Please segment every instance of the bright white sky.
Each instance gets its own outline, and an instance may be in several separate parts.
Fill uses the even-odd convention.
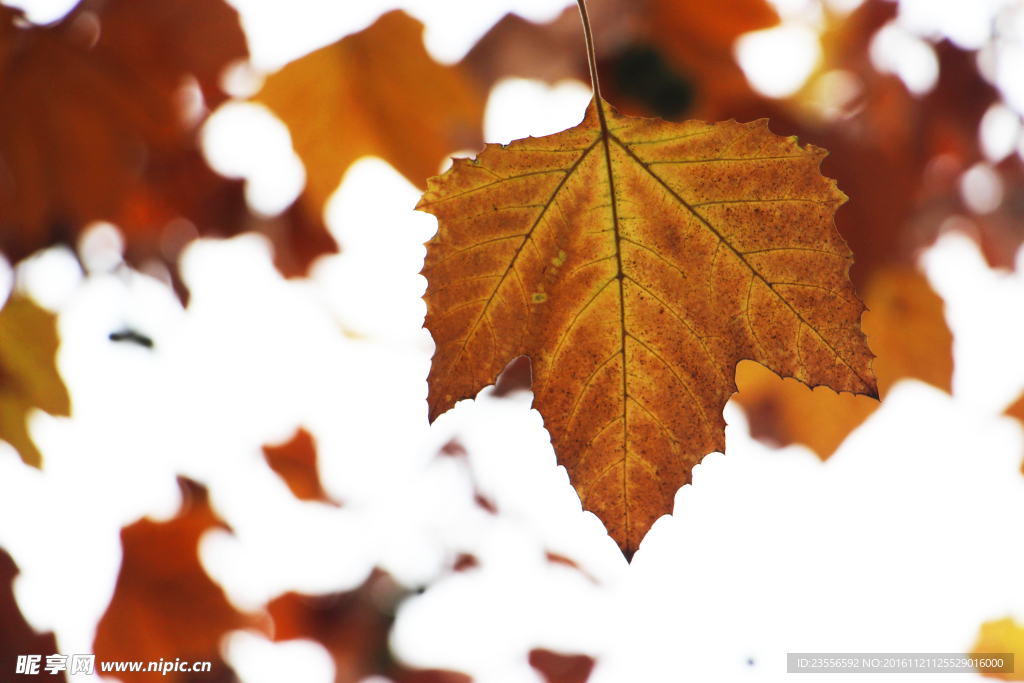
[[[18,285],[61,314],[61,368],[73,397],[73,419],[34,416],[31,427],[45,457],[44,472],[25,467],[11,448],[0,444],[0,541],[23,569],[15,588],[20,605],[33,626],[56,630],[61,653],[86,652],[114,587],[120,560],[119,529],[143,516],[168,518],[179,504],[174,474],[183,473],[209,485],[213,504],[236,534],[211,533],[202,541],[202,563],[240,609],[255,609],[283,591],[326,592],[353,588],[378,564],[411,585],[437,579],[427,592],[403,605],[392,639],[398,655],[415,665],[463,670],[482,683],[540,682],[524,656],[534,646],[599,657],[592,681],[783,679],[786,652],[957,652],[970,650],[981,622],[1011,615],[1024,622],[1022,430],[1000,412],[1024,389],[1024,277],[989,270],[973,244],[951,233],[924,257],[921,264],[943,298],[957,343],[953,397],[911,380],[895,387],[884,404],[825,465],[804,448],[769,449],[750,439],[742,411],[728,405],[727,455],[709,455],[676,499],[676,514],[659,520],[629,567],[595,516],[582,511],[528,397],[465,401],[431,427],[426,422],[425,381],[433,346],[422,326],[424,280],[418,274],[436,219],[413,211],[418,192],[380,159],[364,159],[351,168],[328,209],[329,223],[344,252],[319,261],[308,280],[284,281],[273,269],[268,245],[257,236],[197,243],[186,251],[183,271],[193,296],[187,311],[159,281],[112,265],[108,247],[89,251],[87,278],[67,251],[51,250],[18,269]],[[270,67],[371,23],[390,3],[293,2],[283,17],[278,3],[238,0],[258,63]],[[219,133],[208,134],[211,160],[249,178],[252,202],[268,209],[288,202],[301,175],[278,123],[257,109],[236,106]],[[590,94],[585,85],[511,81],[493,91],[485,125],[490,142],[550,133],[578,123]],[[555,15],[563,1],[425,2],[404,5],[428,23],[427,41],[438,56],[456,60],[505,10],[540,19]],[[236,633],[224,648],[245,683],[333,680],[333,665],[315,643],[274,644],[252,634]],[[297,501],[263,461],[260,445],[285,440],[302,423],[318,437],[324,486],[347,504],[340,509]],[[154,351],[108,341],[108,334],[128,326],[155,339]],[[472,469],[433,455],[454,435],[467,446]],[[444,567],[456,551],[472,552],[482,560],[480,569],[452,576]],[[786,6],[787,26],[813,26],[813,2]],[[470,475],[502,512],[493,518],[473,506]],[[544,560],[545,549],[574,558],[597,582]]]

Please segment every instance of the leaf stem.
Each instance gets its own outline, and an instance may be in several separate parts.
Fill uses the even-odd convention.
[[[590,72],[592,83],[592,88],[598,110],[601,111],[600,101],[601,102],[595,53],[593,36],[588,14],[586,7],[585,0],[577,0],[585,33],[586,42]]]

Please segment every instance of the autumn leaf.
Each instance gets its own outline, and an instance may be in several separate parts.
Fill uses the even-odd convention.
[[[207,661],[212,662],[212,671],[193,675],[179,671],[162,672],[167,681],[234,681],[232,672],[220,656],[220,640],[228,631],[241,628],[260,628],[266,626],[259,618],[237,612],[227,600],[222,589],[207,576],[198,559],[198,539],[209,528],[223,525],[210,508],[206,488],[179,476],[183,499],[182,508],[175,518],[165,523],[156,523],[145,519],[122,529],[123,559],[113,598],[98,626],[93,649],[98,659],[106,661],[157,661],[171,656],[188,662]],[[148,680],[154,674],[119,672],[117,676],[127,683]]]
[[[13,590],[13,582],[19,571],[13,559],[0,547],[0,671],[5,672],[5,676],[11,676],[10,680],[34,680],[27,675],[15,675],[18,656],[33,655],[40,656],[38,674],[51,675],[45,671],[46,656],[58,653],[55,635],[51,631],[44,634],[37,633],[26,621],[17,604]],[[67,681],[66,674],[61,672],[58,680]]]
[[[901,379],[915,378],[950,393],[953,368],[952,335],[945,321],[942,301],[922,275],[910,269],[889,268],[874,272],[864,292],[864,300],[868,310],[863,316],[862,327],[875,358],[873,368],[878,380],[879,394],[883,400],[892,384]],[[741,363],[737,370],[738,393],[733,398],[747,413],[751,435],[774,446],[784,446],[794,443],[806,445],[823,460],[831,456],[850,433],[866,420],[879,406],[878,402],[863,396],[837,393],[826,387],[810,388],[792,379],[783,379],[756,363]]]
[[[265,445],[262,450],[268,464],[285,482],[298,500],[326,502],[334,504],[322,488],[317,467],[317,451],[313,436],[301,427],[290,440],[280,445],[274,446]]]
[[[531,356],[535,405],[544,418],[557,454],[586,509],[596,513],[629,558],[657,517],[672,511],[674,495],[706,453],[725,450],[722,408],[735,389],[734,366],[746,357],[811,385],[826,384],[837,390],[877,396],[869,352],[858,324],[863,307],[846,275],[853,257],[832,224],[834,211],[846,198],[817,169],[825,151],[770,134],[765,121],[677,124],[619,116],[607,103],[592,102],[581,125],[553,136],[488,146],[474,161],[458,160],[444,176],[432,179],[417,208],[439,217],[439,231],[429,243],[423,273],[428,281],[426,322],[437,346],[428,380],[430,420],[491,383],[512,357]]]
[[[1014,653],[1014,673],[982,673],[983,676],[1007,681],[1024,681],[1024,671],[1019,663],[1024,656],[1024,627],[1018,625],[1014,619],[1008,617],[1003,619],[986,622],[982,624],[977,640],[972,650],[972,655],[979,656],[995,653]]]
[[[270,76],[255,100],[267,106],[290,128],[294,148],[306,167],[307,186],[300,200],[311,215],[320,215],[330,195],[336,190],[347,168],[360,157],[371,155],[383,158],[421,190],[427,178],[436,174],[446,156],[463,149],[478,149],[482,144],[482,122],[485,95],[477,92],[457,69],[436,63],[427,53],[422,42],[423,24],[398,10],[384,14],[370,27],[286,65],[282,70]]]
[[[54,415],[68,416],[70,412],[70,397],[56,367],[56,356],[59,344],[56,326],[56,316],[44,310],[27,297],[15,293],[0,311],[0,438],[14,446],[25,463],[37,467],[41,467],[42,457],[29,435],[27,422],[30,412],[37,408]]]

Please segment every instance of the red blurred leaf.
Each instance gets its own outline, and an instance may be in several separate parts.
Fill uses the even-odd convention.
[[[85,225],[99,219],[117,224],[127,236],[126,258],[138,265],[150,258],[175,262],[180,243],[172,254],[160,246],[169,222],[183,217],[193,224],[193,234],[228,236],[253,228],[271,232],[286,275],[304,269],[313,255],[336,250],[319,217],[290,213],[284,230],[248,212],[239,181],[222,178],[207,167],[196,142],[196,127],[204,115],[203,102],[212,108],[226,98],[217,85],[221,72],[229,62],[247,57],[247,49],[236,11],[221,0],[85,0],[62,20],[50,26],[32,26],[20,18],[20,10],[0,6],[0,248],[14,262],[39,249],[60,242],[72,244]]]
[[[15,675],[18,656],[37,655],[41,656],[38,674],[46,675],[46,680],[67,680],[66,673],[61,672],[58,679],[51,678],[52,674],[45,672],[46,656],[58,653],[56,639],[52,632],[41,634],[34,631],[24,618],[16,602],[13,590],[13,581],[19,572],[14,560],[0,547],[0,669],[4,674],[4,680],[14,681],[35,680],[27,675]]]
[[[392,658],[388,645],[388,635],[394,620],[394,608],[408,594],[385,572],[376,569],[362,586],[352,591],[323,596],[310,596],[288,593],[271,602],[268,609],[274,621],[276,642],[306,637],[321,643],[331,655],[336,667],[335,683],[355,683],[375,674],[386,676],[396,683],[469,683],[471,679],[464,674],[446,671],[410,669]]]
[[[594,659],[586,655],[570,655],[560,654],[549,650],[537,648],[530,651],[529,656],[529,664],[542,674],[547,683],[584,683],[589,677],[595,663]]]
[[[123,560],[113,598],[97,629],[94,650],[98,661],[154,661],[179,658],[186,662],[210,661],[213,667],[211,672],[192,674],[172,671],[164,676],[166,681],[232,681],[234,674],[220,656],[220,639],[229,631],[245,627],[260,628],[266,624],[257,617],[240,613],[228,602],[222,589],[209,578],[199,563],[197,546],[200,536],[210,528],[224,526],[209,506],[206,488],[179,476],[183,499],[181,510],[175,518],[165,523],[157,523],[145,519],[122,529]],[[118,672],[117,676],[128,683],[152,679],[144,664],[142,673]]]

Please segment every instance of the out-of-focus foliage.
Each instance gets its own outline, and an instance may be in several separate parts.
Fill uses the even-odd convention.
[[[289,441],[276,446],[268,445],[263,446],[263,452],[268,464],[284,481],[297,499],[311,501],[331,502],[321,484],[317,468],[317,455],[316,444],[312,435],[306,429],[299,429]]]
[[[982,624],[972,654],[980,656],[990,653],[1014,653],[1015,673],[990,674],[982,674],[987,677],[1008,681],[1024,681],[1024,672],[1019,662],[1024,655],[1024,627],[1020,626],[1014,619],[1008,617],[1003,619],[986,622]]]
[[[461,673],[448,671],[411,669],[394,660],[388,648],[388,638],[397,605],[409,593],[384,572],[376,569],[359,588],[349,592],[320,596],[305,596],[289,592],[273,601],[267,606],[275,624],[274,640],[285,641],[300,638],[313,639],[328,650],[336,666],[335,683],[357,683],[372,675],[386,676],[396,683],[469,683],[472,679]]]
[[[431,60],[422,43],[423,25],[398,10],[384,15],[367,29],[303,57],[270,77],[256,99],[270,108],[289,126],[295,148],[307,169],[307,187],[301,200],[309,213],[319,215],[349,166],[362,156],[373,155],[383,158],[417,187],[426,188],[426,178],[435,175],[448,154],[465,149],[477,150],[482,144],[482,121],[486,93],[474,90],[459,69],[441,65]]]
[[[246,206],[240,181],[223,178],[208,168],[195,137],[208,109],[227,99],[218,84],[222,71],[230,64],[249,55],[236,11],[219,0],[85,1],[55,25],[35,26],[25,21],[18,10],[0,6],[0,230],[0,249],[13,262],[54,243],[72,243],[88,223],[100,220],[115,223],[127,237],[126,258],[137,266],[154,259],[174,264],[184,243],[198,235],[226,236],[260,228],[275,241],[279,266],[288,274],[300,274],[315,255],[336,249],[317,214],[307,217],[295,209],[272,221],[253,215]]]
[[[242,628],[269,628],[265,619],[240,613],[229,603],[222,589],[209,578],[199,563],[198,544],[200,536],[210,528],[224,526],[211,508],[205,488],[185,478],[179,478],[183,504],[175,518],[164,524],[143,519],[122,530],[123,560],[114,595],[106,612],[98,625],[93,650],[98,660],[155,662],[172,655],[188,662],[212,661],[211,672],[161,672],[170,681],[231,681],[235,675],[220,656],[220,639],[231,630]],[[152,678],[144,666],[142,672],[120,671],[117,676],[128,683]]]
[[[13,295],[0,310],[0,438],[14,446],[25,463],[37,467],[41,467],[42,457],[29,435],[27,421],[32,410],[37,408],[54,415],[68,415],[70,411],[70,398],[56,367],[56,356],[59,343],[56,326],[56,316],[44,310],[26,296]]]
[[[594,659],[585,655],[566,655],[540,648],[536,648],[529,653],[529,662],[544,678],[546,683],[584,683],[589,677],[595,663]]]
[[[58,653],[55,636],[52,632],[38,633],[26,622],[17,605],[13,589],[13,582],[18,573],[18,568],[11,557],[0,548],[0,671],[11,677],[16,670],[18,657],[36,653],[42,657],[39,668],[41,674],[49,677],[53,675],[43,670],[46,664],[45,655]],[[62,672],[51,680],[67,680],[66,674]],[[25,676],[16,676],[22,680],[33,680]]]

